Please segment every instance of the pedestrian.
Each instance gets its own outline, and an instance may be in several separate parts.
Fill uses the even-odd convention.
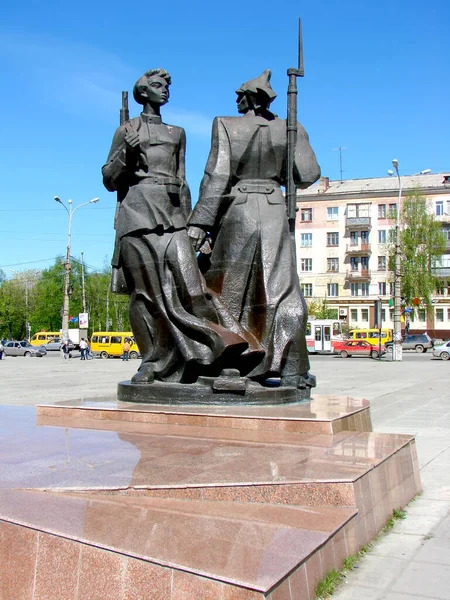
[[[61,345],[61,349],[62,355],[64,360],[68,360],[70,356],[69,355],[69,344],[68,340],[64,340]]]
[[[129,353],[131,345],[129,339],[130,338],[125,338],[124,341],[122,348],[122,360],[124,361],[128,361],[129,357]]]
[[[79,345],[81,356],[81,360],[86,360],[86,358],[88,347],[87,343],[84,338],[81,338]]]
[[[4,351],[4,347],[2,343],[0,341],[0,360],[4,359],[3,358]]]

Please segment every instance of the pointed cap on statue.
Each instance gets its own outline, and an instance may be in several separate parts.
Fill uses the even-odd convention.
[[[262,93],[266,94],[269,99],[269,103],[275,99],[277,95],[272,88],[270,84],[271,70],[267,69],[258,77],[248,81],[240,86],[236,91],[237,94],[243,94],[248,93],[257,94]]]

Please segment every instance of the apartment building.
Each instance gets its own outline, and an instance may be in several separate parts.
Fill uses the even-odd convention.
[[[384,327],[393,327],[394,306],[389,306],[389,300],[393,298],[394,276],[388,269],[388,243],[395,230],[395,218],[399,194],[398,179],[395,177],[334,181],[324,177],[308,189],[298,191],[297,199],[298,213],[296,227],[297,263],[301,285],[307,301],[321,301],[326,299],[330,308],[336,308],[339,318],[351,327],[372,327],[374,322],[374,301],[381,298]],[[430,208],[442,225],[448,242],[447,251],[435,270],[442,282],[433,300],[433,311],[426,311],[424,306],[419,306],[409,315],[411,332],[427,332],[433,337],[450,338],[450,173],[401,176],[402,196],[408,192],[417,189],[429,200]]]

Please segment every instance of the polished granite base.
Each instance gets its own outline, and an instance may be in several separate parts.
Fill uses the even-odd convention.
[[[85,401],[72,406],[38,407],[39,418],[31,407],[0,407],[0,596],[5,600],[145,599],[172,600],[313,600],[316,583],[330,570],[342,566],[344,558],[372,539],[392,514],[392,510],[405,505],[421,488],[413,437],[406,435],[377,434],[362,430],[367,402],[352,415],[336,414],[336,406],[349,405],[349,401],[335,401],[332,423],[339,420],[339,433],[298,433],[298,429],[286,429],[287,424],[301,422],[301,417],[290,412],[296,407],[271,408],[267,414],[251,406],[229,413],[150,410],[150,420],[141,408],[108,406]],[[312,407],[303,415],[307,423],[315,413],[324,424],[324,415]],[[343,425],[360,426],[359,432],[342,429]]]
[[[37,407],[39,417],[63,417],[96,419],[105,422],[110,420],[165,424],[191,425],[215,428],[248,429],[252,430],[334,434],[344,430],[355,431],[371,431],[370,406],[369,401],[348,397],[314,395],[310,401],[278,406],[247,406],[243,405],[211,406],[182,406],[150,405],[119,402],[112,398],[88,398],[76,401],[67,401],[49,405],[43,404]]]

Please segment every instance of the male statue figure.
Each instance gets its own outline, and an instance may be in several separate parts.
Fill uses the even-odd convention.
[[[219,117],[214,120],[212,134],[212,146],[201,185],[199,199],[189,220],[189,235],[193,241],[194,249],[204,252],[200,260],[208,287],[219,294],[223,302],[243,327],[254,334],[265,351],[265,358],[249,372],[248,376],[264,385],[269,377],[281,377],[281,385],[307,388],[315,385],[315,378],[309,374],[309,363],[305,337],[307,309],[300,287],[296,270],[293,247],[290,238],[284,198],[280,188],[286,181],[286,122],[276,117],[268,108],[276,95],[270,84],[270,71],[266,70],[262,75],[242,85],[237,91],[237,105],[242,117]],[[319,178],[320,170],[306,132],[298,123],[294,176],[297,187],[307,187]],[[208,254],[212,240],[212,253]]]
[[[186,231],[186,220],[190,210],[190,193],[185,177],[185,131],[181,128],[164,124],[161,120],[160,110],[169,100],[170,75],[162,69],[154,69],[146,72],[136,83],[133,90],[134,99],[144,107],[139,117],[131,119],[117,129],[107,161],[102,170],[105,187],[111,192],[125,187],[129,190],[120,206],[115,229],[119,240],[119,265],[123,270],[130,296],[129,312],[131,326],[142,355],[142,363],[131,382],[142,384],[156,380],[183,383],[195,381],[198,375],[206,372],[213,375],[237,359],[249,347],[248,340],[239,335],[237,322],[234,333],[228,330],[230,324],[220,317],[210,295],[206,294],[193,249]],[[263,354],[258,347],[258,357]]]

